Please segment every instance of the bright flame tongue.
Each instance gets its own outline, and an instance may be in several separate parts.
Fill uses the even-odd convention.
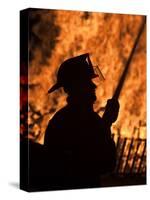
[[[51,57],[47,56],[47,59],[50,65],[41,65],[42,54],[40,48],[34,49],[34,59],[30,62],[29,73],[29,117],[28,121],[30,125],[30,137],[38,138],[37,140],[42,143],[44,134],[48,121],[54,114],[58,110],[66,104],[65,100],[66,96],[62,90],[58,90],[50,95],[47,94],[48,89],[56,82],[56,73],[60,64],[67,58],[89,52],[91,53],[91,59],[94,64],[99,66],[106,80],[99,85],[96,92],[97,100],[94,106],[96,111],[99,107],[104,107],[108,98],[111,98],[116,87],[120,76],[125,66],[125,63],[131,50],[140,25],[142,17],[137,15],[103,14],[105,13],[91,13],[67,11],[39,11],[43,24],[47,24],[48,24],[52,14],[56,16],[54,24],[60,28],[59,34],[56,39],[57,41],[53,47]],[[113,132],[120,131],[120,134],[129,137],[146,137],[146,65],[146,40],[145,31],[144,31],[133,59],[119,100],[120,104],[120,112],[118,120],[113,126]],[[42,26],[43,26],[40,21],[32,30],[43,42],[48,41],[50,36],[45,32],[41,32]],[[51,34],[55,34],[53,29],[50,25]]]

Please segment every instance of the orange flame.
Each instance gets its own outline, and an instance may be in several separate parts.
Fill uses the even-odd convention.
[[[42,54],[40,48],[34,48],[34,57],[29,64],[29,111],[28,122],[30,126],[30,135],[37,139],[38,142],[43,143],[44,133],[49,120],[54,114],[58,110],[66,104],[66,96],[62,89],[59,90],[49,95],[47,93],[48,89],[56,82],[56,77],[57,71],[61,63],[67,58],[89,52],[91,53],[92,62],[100,67],[106,80],[99,85],[96,92],[97,100],[94,106],[95,110],[105,106],[107,99],[111,98],[116,87],[120,76],[124,68],[138,31],[142,18],[140,15],[128,15],[114,14],[74,11],[46,11],[42,10],[37,12],[41,17],[41,21],[32,28],[35,35],[42,39],[44,45],[44,41],[52,43],[50,39],[51,36],[46,33],[41,32],[42,22],[47,24],[46,28],[49,29],[50,33],[54,34],[51,26],[47,27],[52,14],[55,15],[54,25],[60,28],[59,34],[56,37],[56,42],[53,48],[50,56],[47,56],[48,64],[41,64]],[[146,138],[146,29],[141,38],[137,49],[133,59],[119,100],[120,104],[120,112],[117,122],[113,125],[112,129],[115,134],[119,130],[121,135],[128,137],[137,137]]]

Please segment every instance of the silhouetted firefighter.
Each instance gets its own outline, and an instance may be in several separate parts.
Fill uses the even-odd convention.
[[[104,114],[102,118],[93,110],[93,105],[96,99],[95,92],[96,86],[92,81],[92,79],[98,76],[94,72],[92,64],[88,53],[66,60],[62,63],[58,71],[57,82],[48,92],[50,93],[63,86],[64,91],[68,94],[67,101],[67,105],[56,113],[52,119],[50,120],[46,130],[44,144],[46,154],[45,167],[45,175],[48,184],[52,189],[75,188],[96,187],[100,187],[100,175],[111,172],[114,169],[116,161],[116,151],[115,144],[111,136],[111,124],[116,121],[119,109],[119,104],[117,100],[113,99],[108,100]]]

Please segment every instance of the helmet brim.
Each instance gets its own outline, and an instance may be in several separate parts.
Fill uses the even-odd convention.
[[[48,91],[48,93],[52,93],[53,92],[61,87],[62,87],[62,85],[58,83],[57,83],[51,87]],[[98,77],[98,75],[97,74],[93,74],[91,78],[92,79]]]
[[[60,88],[61,86],[61,85],[57,83],[51,87],[48,91],[48,93],[51,93],[56,90]]]

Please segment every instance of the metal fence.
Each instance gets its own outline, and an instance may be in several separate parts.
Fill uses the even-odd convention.
[[[128,138],[115,134],[114,133],[113,138],[116,143],[117,151],[117,160],[116,167],[114,173],[117,174],[128,174],[145,175],[146,173],[146,139],[134,138]]]

